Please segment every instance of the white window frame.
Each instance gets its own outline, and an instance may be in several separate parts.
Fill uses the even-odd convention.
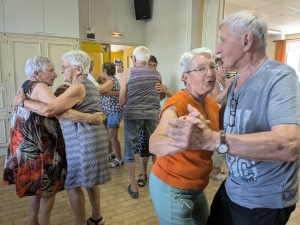
[[[291,42],[287,42],[286,51],[286,63],[295,69],[296,72],[299,79],[300,81],[300,41],[289,41]]]

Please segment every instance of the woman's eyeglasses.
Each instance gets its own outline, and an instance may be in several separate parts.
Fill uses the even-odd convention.
[[[195,72],[199,72],[201,74],[206,74],[209,69],[212,71],[215,71],[216,69],[216,65],[211,65],[208,67],[206,67],[202,66],[204,67],[199,67],[199,68],[187,71],[184,73],[189,73],[194,71]]]
[[[237,101],[237,100],[232,97],[231,101],[230,102],[230,110],[229,125],[230,127],[234,127],[235,125],[236,110],[238,102]]]

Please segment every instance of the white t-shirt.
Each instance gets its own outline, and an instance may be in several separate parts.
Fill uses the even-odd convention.
[[[88,78],[94,85],[98,87],[99,85],[93,76],[92,74],[91,76],[90,72],[87,76],[87,80]]]

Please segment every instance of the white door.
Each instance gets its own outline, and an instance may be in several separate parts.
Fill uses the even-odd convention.
[[[8,35],[7,39],[9,47],[9,51],[11,51],[7,54],[10,56],[10,72],[12,76],[13,80],[12,78],[10,85],[12,85],[11,90],[12,90],[12,94],[16,93],[18,89],[23,83],[27,78],[25,74],[25,66],[28,59],[34,56],[39,55],[43,55],[43,39],[26,38],[16,37],[9,37]]]
[[[13,110],[12,102],[13,98],[19,87],[26,79],[25,71],[24,70],[26,62],[29,58],[35,55],[42,55],[43,53],[42,48],[43,40],[37,39],[29,39],[18,37],[10,37],[7,35],[3,42],[0,38],[1,43],[1,50],[0,48],[1,56],[0,62],[1,67],[0,82],[0,145],[0,155],[4,155],[9,141],[9,134],[11,113]]]
[[[4,41],[3,34],[0,34],[0,87],[0,155],[5,155],[8,142],[9,142],[9,132],[10,124],[9,126],[10,108],[10,104],[7,100],[8,92],[7,85],[9,81],[8,74],[8,73],[5,68],[6,68],[8,63],[7,58],[4,52],[7,46],[7,42]]]
[[[29,36],[8,34],[4,39],[4,35],[0,35],[0,155],[6,154],[6,150],[9,140],[10,119],[12,110],[13,110],[12,102],[16,92],[21,85],[27,78],[25,74],[25,65],[28,59],[36,55],[46,56],[52,60],[57,71],[58,77],[55,81],[54,86],[51,90],[55,90],[60,84],[64,83],[62,75],[60,73],[62,63],[61,58],[63,54],[69,51],[79,49],[79,42],[75,39],[61,39],[49,38],[45,39],[44,37],[36,36]]]
[[[55,40],[48,39],[44,40],[44,48],[45,56],[49,58],[54,64],[56,72],[58,76],[55,80],[53,85],[52,88],[53,93],[59,85],[66,83],[63,79],[63,75],[61,73],[62,60],[61,59],[63,54],[69,51],[79,49],[79,44],[78,40],[74,40],[70,39],[70,40],[63,39]]]

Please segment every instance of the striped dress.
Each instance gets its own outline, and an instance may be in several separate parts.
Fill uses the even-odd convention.
[[[78,187],[83,187],[88,188],[99,184],[103,184],[111,180],[110,171],[109,160],[107,156],[108,150],[108,137],[106,127],[102,124],[98,125],[83,123],[77,123],[66,121],[62,121],[63,127],[67,158],[68,170],[67,176],[65,184],[65,189],[67,190]],[[85,85],[86,95],[82,103],[73,107],[75,110],[86,113],[93,113],[101,110],[101,106],[99,100],[99,92],[90,80],[82,78],[77,81]]]

